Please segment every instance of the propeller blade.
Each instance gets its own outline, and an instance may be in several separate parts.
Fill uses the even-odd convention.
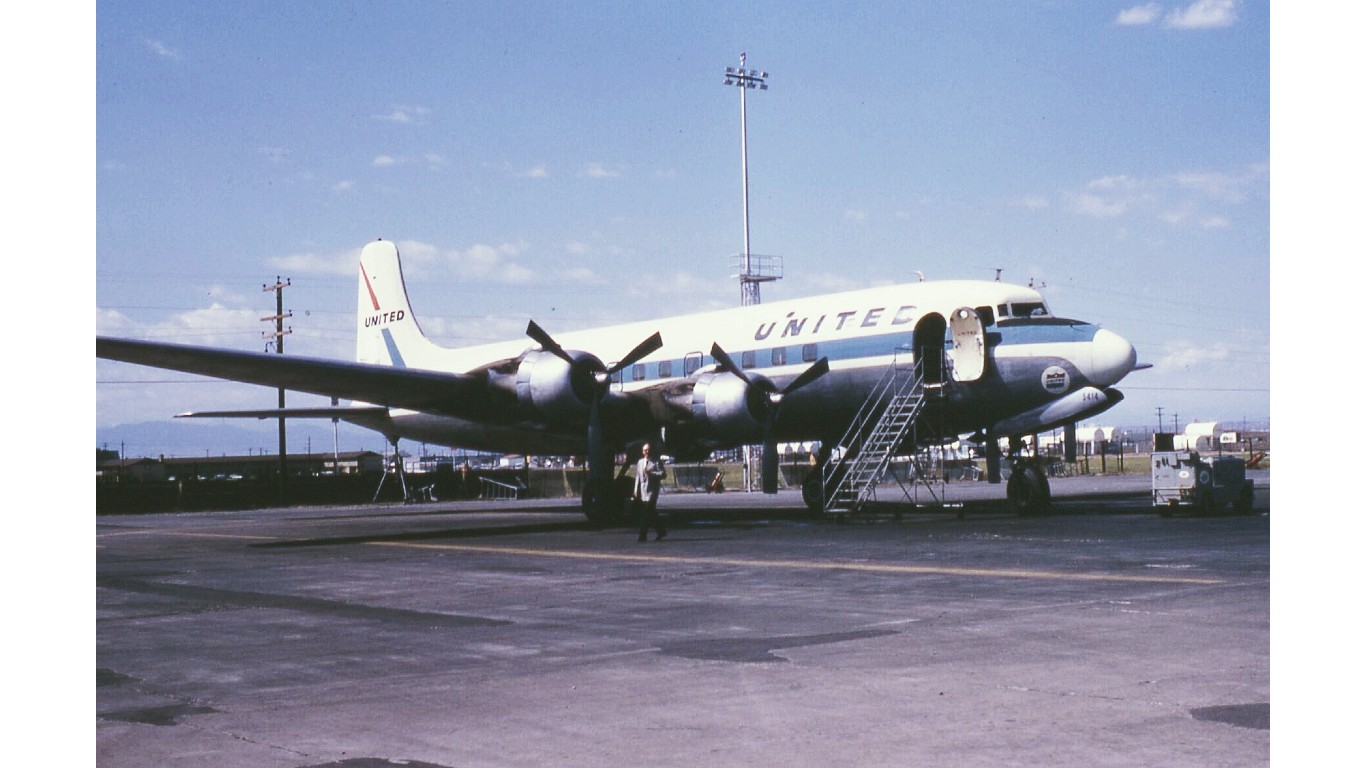
[[[534,321],[529,321],[526,334],[540,345],[544,351],[550,352],[567,363],[573,364],[574,360],[556,341]]]
[[[770,418],[765,425],[763,439],[761,463],[761,491],[766,494],[776,494],[778,489],[778,482],[779,460],[777,446],[773,434],[773,419]]]
[[[750,379],[728,354],[719,344],[713,343],[711,350],[711,355],[721,366],[725,370],[731,373],[747,383],[752,383]]]
[[[632,365],[663,346],[661,335],[657,332],[639,344],[619,362],[606,371],[608,377]]]
[[[590,404],[588,431],[588,449],[589,471],[590,478],[601,480],[611,480],[611,457],[608,456],[602,428],[599,400],[595,397]]]
[[[788,394],[806,386],[822,376],[829,372],[830,368],[828,362],[828,358],[823,357],[814,363],[787,386],[783,390],[783,394]]]

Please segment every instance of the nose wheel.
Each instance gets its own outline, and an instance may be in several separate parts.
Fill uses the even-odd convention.
[[[1025,516],[1043,514],[1049,510],[1051,503],[1051,491],[1046,473],[1036,461],[1026,460],[1017,460],[1013,465],[1011,474],[1007,482],[1006,494],[1009,505],[1020,515]]]

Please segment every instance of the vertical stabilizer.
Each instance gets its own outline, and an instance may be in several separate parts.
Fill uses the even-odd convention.
[[[365,246],[361,253],[359,269],[357,314],[357,343],[356,358],[358,362],[405,367],[429,367],[435,352],[440,349],[424,336],[411,309],[403,279],[398,250],[394,242],[379,240]]]

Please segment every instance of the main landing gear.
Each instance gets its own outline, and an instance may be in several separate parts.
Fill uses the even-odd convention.
[[[614,478],[609,470],[606,477],[590,477],[585,483],[582,493],[582,510],[589,522],[595,525],[608,525],[626,520],[630,510],[628,502],[632,491],[633,478],[627,476],[628,463],[622,465],[618,474]]]

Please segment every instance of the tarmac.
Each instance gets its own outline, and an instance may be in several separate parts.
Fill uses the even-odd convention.
[[[880,515],[833,521],[807,516],[797,493],[669,494],[659,501],[671,527],[665,540],[639,543],[630,527],[592,528],[574,501],[465,502],[98,517],[96,543],[96,749],[99,766],[463,767],[472,766],[1251,766],[1270,762],[1270,599],[1269,472],[1258,471],[1253,515],[1159,517],[1150,505],[1146,476],[1054,479],[1051,514],[1016,517],[1002,505],[1004,485],[949,484],[950,509],[883,504]]]

